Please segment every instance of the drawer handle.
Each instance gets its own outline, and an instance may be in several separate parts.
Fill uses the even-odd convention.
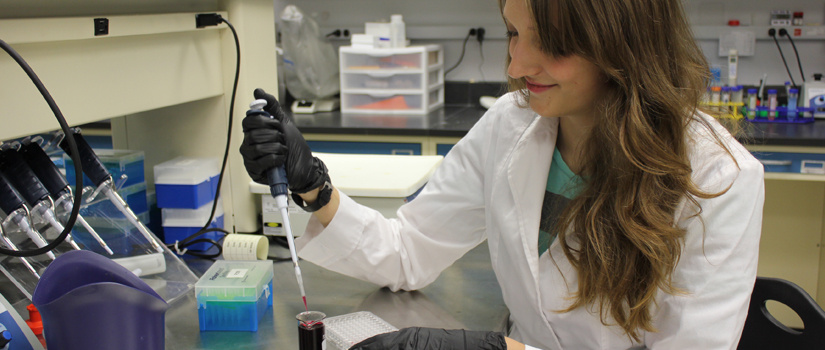
[[[395,94],[391,93],[365,93],[368,95],[375,98],[385,98],[395,96]]]
[[[414,155],[414,151],[410,149],[392,149],[391,152],[392,155]]]
[[[392,53],[367,53],[366,55],[373,57],[387,57],[392,56]]]
[[[758,160],[764,165],[775,166],[788,166],[792,165],[792,161],[788,160],[760,160],[762,159]]]
[[[395,73],[389,72],[367,72],[366,74],[370,76],[370,77],[379,78],[386,78],[395,75]]]

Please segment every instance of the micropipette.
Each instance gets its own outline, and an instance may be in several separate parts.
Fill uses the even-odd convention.
[[[271,193],[281,214],[291,257],[293,264],[295,273],[299,288],[305,308],[308,310],[305,291],[294,243],[294,237],[292,232],[288,214],[288,201],[287,199],[288,185],[286,173],[284,166],[280,166],[268,170],[267,175]],[[265,99],[257,99],[250,104],[250,109],[247,113],[247,116],[256,115],[263,115],[272,118],[270,114],[263,110],[267,103]]]
[[[7,215],[6,219],[2,222],[5,231],[6,225],[13,223],[24,232],[40,248],[45,247],[47,244],[41,235],[33,229],[29,216],[29,211],[20,195],[2,173],[0,173],[0,207]],[[45,253],[50,259],[55,259],[55,254],[50,251]]]
[[[54,201],[55,205],[60,207],[67,212],[71,212],[73,208],[73,194],[68,182],[63,176],[60,171],[41,147],[37,143],[27,139],[23,141],[19,152],[23,157],[29,166],[48,191]],[[78,215],[76,221],[80,223],[86,230],[105,250],[108,254],[113,255],[113,251],[102,238],[81,215]]]
[[[59,232],[64,231],[64,226],[58,220],[53,210],[54,204],[49,196],[49,192],[40,181],[32,170],[28,165],[22,155],[15,148],[5,148],[0,151],[0,170],[18,191],[24,199],[31,207],[31,212],[35,214],[48,223]],[[71,245],[74,249],[81,250],[80,246],[74,241],[71,235],[67,235],[65,241]]]
[[[163,248],[155,239],[152,234],[131,209],[123,198],[115,191],[112,176],[82,136],[79,130],[75,128],[72,135],[65,135],[63,140],[58,144],[67,154],[71,154],[65,137],[73,137],[77,144],[81,166],[84,174],[97,186],[90,199],[95,198],[100,191],[108,198],[132,225],[133,224],[149,243],[160,253],[164,252]]]
[[[0,234],[6,246],[10,249],[17,251],[19,251],[19,249],[5,233],[3,229],[2,225],[0,225]],[[36,270],[31,264],[25,257],[20,257],[24,265],[35,275],[37,279],[40,279],[40,276]]]

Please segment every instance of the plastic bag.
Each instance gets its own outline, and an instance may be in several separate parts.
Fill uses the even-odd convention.
[[[321,36],[318,24],[313,20],[305,15],[295,5],[287,5],[282,12],[280,23],[284,53],[284,62],[286,85],[288,90],[298,100],[313,100],[333,96],[340,91],[338,58],[334,47]]]

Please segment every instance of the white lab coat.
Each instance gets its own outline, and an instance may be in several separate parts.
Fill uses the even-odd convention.
[[[617,326],[603,326],[595,308],[581,308],[565,313],[553,312],[569,306],[569,293],[577,288],[577,276],[557,241],[550,246],[550,254],[537,255],[537,239],[541,206],[558,130],[558,119],[540,117],[530,110],[517,107],[513,93],[499,99],[447,156],[418,197],[398,210],[396,219],[387,219],[342,194],[339,210],[325,230],[313,217],[305,235],[298,240],[301,257],[332,270],[392,288],[411,290],[421,288],[434,281],[442,270],[487,238],[493,267],[514,325],[510,337],[529,345],[546,349],[625,349],[629,348],[674,349],[735,349],[746,317],[751,291],[755,280],[764,195],[763,166],[710,117],[701,115],[713,124],[735,156],[738,165],[719,147],[702,127],[692,127],[690,156],[694,181],[704,190],[714,192],[731,186],[727,193],[714,199],[699,200],[704,210],[700,216],[693,216],[694,210],[683,202],[675,212],[675,221],[688,231],[681,259],[673,275],[674,284],[688,294],[675,296],[659,292],[653,318],[657,332],[644,333],[641,343],[632,342]]]

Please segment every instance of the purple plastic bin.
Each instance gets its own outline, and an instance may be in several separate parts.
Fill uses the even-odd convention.
[[[149,286],[130,271],[111,260],[94,252],[81,250],[63,253],[47,267],[34,291],[32,300],[42,317],[46,342],[49,350],[112,349],[129,350],[164,349],[165,338],[164,327],[164,315],[168,307],[167,303]]]

